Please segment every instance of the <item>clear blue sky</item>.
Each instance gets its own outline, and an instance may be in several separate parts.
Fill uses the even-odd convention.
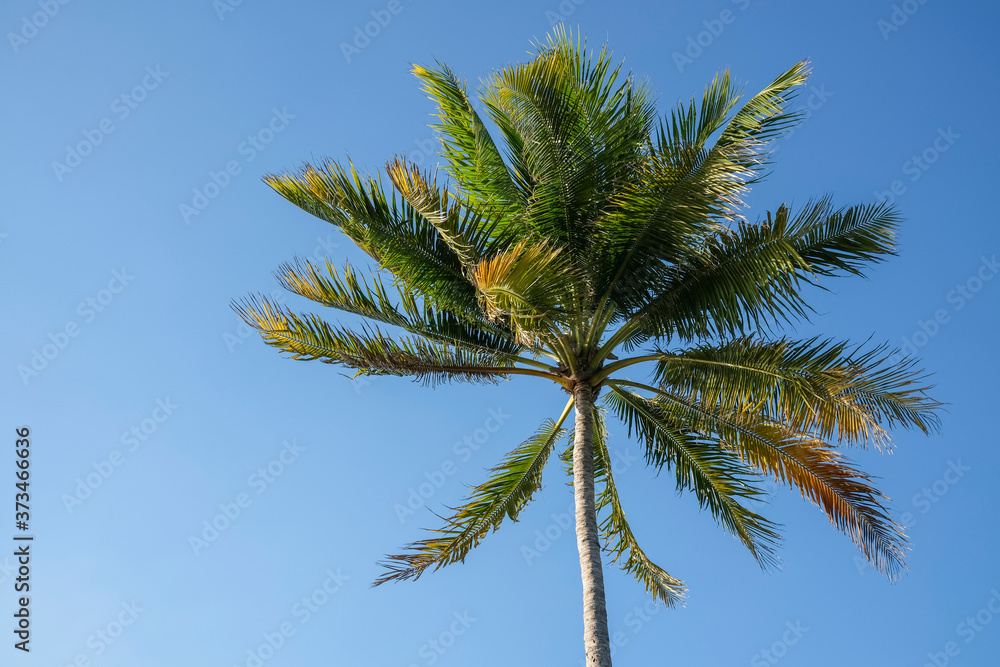
[[[648,607],[641,587],[612,565],[605,569],[616,665],[994,665],[1000,650],[1000,548],[994,475],[1000,466],[995,423],[1000,240],[994,194],[998,58],[995,3],[929,1],[812,3],[753,0],[690,2],[587,1],[282,3],[193,0],[153,3],[14,0],[0,10],[0,83],[5,144],[0,230],[0,281],[5,324],[0,335],[0,432],[13,449],[15,426],[31,428],[32,650],[27,656],[13,648],[13,557],[0,558],[0,665],[147,667],[175,665],[577,666],[582,658],[581,592],[575,541],[563,528],[572,497],[557,463],[522,521],[489,536],[465,563],[411,582],[371,589],[380,557],[421,536],[491,465],[564,405],[561,392],[543,383],[517,381],[494,388],[447,386],[431,390],[394,377],[353,384],[330,365],[288,361],[240,328],[229,300],[277,286],[270,273],[295,254],[361,261],[361,254],[334,229],[294,208],[262,184],[261,175],[325,156],[352,159],[372,171],[400,151],[430,167],[430,105],[408,67],[440,58],[472,82],[525,55],[560,14],[597,44],[603,40],[658,92],[661,109],[696,94],[724,66],[753,93],[803,57],[813,60],[814,75],[798,104],[811,106],[811,117],[781,144],[774,175],[750,194],[750,217],[829,192],[843,205],[894,196],[904,217],[900,256],[872,271],[870,280],[841,279],[816,298],[817,318],[794,333],[913,344],[937,382],[936,397],[950,404],[940,437],[899,432],[894,455],[855,450],[850,455],[875,475],[913,539],[908,574],[892,585],[861,564],[857,549],[804,500],[780,489],[766,513],[786,526],[782,571],[768,574],[689,497],[676,497],[668,474],[655,479],[619,426],[611,429],[624,503],[647,553],[691,587],[686,609]],[[0,456],[2,506],[13,505],[13,454]],[[428,506],[409,516],[397,511],[423,483]]]

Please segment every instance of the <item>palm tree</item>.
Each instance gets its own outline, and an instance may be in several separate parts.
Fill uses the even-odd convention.
[[[878,489],[834,447],[839,443],[887,449],[893,426],[935,431],[937,407],[912,359],[897,360],[895,349],[816,338],[800,341],[776,334],[783,324],[809,317],[802,289],[838,274],[862,275],[865,266],[891,256],[899,216],[885,203],[836,208],[828,197],[812,201],[794,213],[784,204],[755,223],[744,218],[742,196],[766,173],[769,144],[799,119],[786,107],[808,74],[805,62],[797,64],[739,107],[740,93],[724,71],[695,99],[660,117],[646,87],[614,63],[606,46],[597,52],[561,30],[539,44],[532,60],[496,71],[484,84],[478,111],[461,80],[445,65],[412,68],[436,106],[448,184],[399,157],[385,167],[389,184],[333,160],[264,178],[272,189],[311,214],[338,227],[373,259],[378,268],[363,275],[351,267],[295,261],[276,272],[283,287],[315,302],[364,317],[368,324],[354,330],[284,308],[260,296],[233,305],[266,342],[299,359],[315,359],[353,369],[357,374],[409,376],[426,384],[455,381],[495,382],[519,375],[548,379],[570,395],[561,413],[507,454],[438,531],[388,558],[377,584],[418,578],[426,571],[459,562],[507,517],[515,521],[541,483],[543,466],[568,432],[567,417],[574,411],[572,439],[562,458],[572,464],[577,536],[583,585],[586,665],[610,666],[601,548],[667,606],[682,602],[685,585],[650,560],[638,544],[619,501],[608,454],[605,414],[612,413],[644,444],[647,464],[674,470],[678,491],[688,491],[766,567],[772,562],[779,528],[751,509],[766,477],[798,490],[854,541],[874,567],[892,578],[904,567],[905,536],[890,518]],[[622,377],[632,365],[650,372],[644,383]]]

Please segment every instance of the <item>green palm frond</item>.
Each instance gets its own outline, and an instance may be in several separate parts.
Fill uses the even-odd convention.
[[[825,197],[809,203],[788,225],[795,249],[799,255],[808,265],[811,273],[821,276],[830,276],[840,272],[863,276],[865,266],[877,263],[894,254],[895,238],[901,218],[892,206],[886,202],[834,209],[830,197]],[[781,207],[775,215],[787,217],[789,213],[788,207]]]
[[[557,31],[547,42],[538,44],[534,59],[501,70],[488,80],[484,100],[494,120],[503,128],[511,156],[530,175],[531,199],[522,222],[536,238],[552,239],[576,260],[586,263],[593,240],[590,233],[609,196],[627,179],[642,159],[655,115],[644,85],[621,75],[621,64],[613,64],[610,51],[606,47],[595,53],[579,40],[575,43],[565,31]]]
[[[892,521],[882,503],[885,497],[868,482],[868,475],[852,467],[842,455],[821,439],[756,414],[750,405],[743,410],[724,414],[700,404],[692,397],[654,389],[656,396],[652,403],[671,410],[677,418],[699,433],[716,435],[719,449],[731,452],[755,470],[800,491],[803,496],[821,508],[836,528],[850,537],[876,570],[893,579],[905,568],[903,557],[908,545],[900,526]]]
[[[863,267],[893,253],[893,243],[898,216],[889,205],[879,204],[834,210],[828,198],[806,206],[798,216],[790,220],[788,207],[781,206],[772,218],[753,224],[741,222],[736,230],[719,231],[707,238],[704,247],[689,254],[664,279],[653,283],[657,295],[632,315],[633,326],[660,338],[675,335],[684,340],[721,336],[738,336],[762,329],[769,330],[777,323],[806,318],[810,310],[799,293],[800,279],[816,284],[816,276],[828,276],[840,272],[863,275]]]
[[[860,370],[852,387],[845,392],[885,421],[887,427],[919,428],[924,434],[939,433],[941,425],[939,411],[946,405],[927,396],[933,385],[927,384],[929,376],[926,372],[917,368],[917,359],[905,356],[887,344],[882,344],[863,352],[860,348],[852,352],[850,359],[853,367]]]
[[[669,122],[661,122],[657,139],[657,146],[660,152],[671,151],[678,147],[703,148],[712,136],[726,125],[726,119],[740,100],[740,91],[732,84],[729,70],[725,69],[715,75],[704,91],[699,105],[695,97],[691,97],[689,104],[678,102],[677,107],[671,112]]]
[[[683,261],[689,254],[697,252],[703,244],[705,235],[722,231],[719,220],[730,218],[737,201],[727,202],[718,196],[706,197],[705,193],[716,189],[718,180],[729,180],[732,171],[728,158],[718,152],[709,152],[696,148],[676,147],[671,154],[654,153],[636,171],[637,178],[622,187],[611,200],[608,212],[599,220],[601,242],[596,250],[602,255],[601,271],[615,270],[611,277],[599,273],[595,279],[596,287],[625,310],[647,301],[651,290],[669,273],[671,265]]]
[[[728,70],[718,74],[706,88],[699,107],[693,97],[687,107],[681,102],[666,124],[661,123],[648,157],[631,184],[613,199],[613,210],[601,223],[605,250],[616,270],[608,285],[598,278],[599,288],[626,309],[637,303],[664,274],[671,264],[683,263],[685,254],[695,249],[704,234],[717,232],[721,224],[735,221],[747,184],[759,178],[759,171],[765,163],[769,142],[799,120],[799,114],[786,112],[785,107],[794,95],[794,88],[803,84],[808,75],[805,63],[799,63],[747,102],[727,123],[727,118],[741,98],[738,90],[731,84]],[[710,147],[705,144],[721,129],[718,140]]]
[[[752,405],[755,411],[796,431],[814,433],[824,440],[834,438],[847,443],[872,444],[879,448],[891,443],[886,427],[898,426],[919,428],[925,433],[937,430],[938,419],[934,411],[941,406],[925,394],[931,387],[922,384],[923,376],[913,370],[912,363],[900,365],[890,363],[896,352],[883,347],[864,352],[860,347],[851,349],[847,343],[815,338],[797,342],[783,338],[773,341],[741,338],[716,345],[705,344],[675,353],[660,352],[654,376],[663,388],[674,390],[724,414]]]
[[[447,65],[439,62],[434,69],[413,64],[412,73],[423,82],[423,89],[436,104],[438,109],[437,116],[441,122],[431,127],[441,133],[445,167],[460,188],[463,200],[474,209],[489,208],[496,212],[497,225],[502,227],[525,211],[530,195],[531,175],[516,158],[512,173],[469,98],[464,84]]]
[[[767,166],[768,142],[777,138],[800,121],[803,115],[799,110],[790,112],[785,109],[797,92],[797,87],[804,85],[810,73],[807,61],[801,61],[775,79],[772,83],[748,101],[737,113],[722,133],[717,143],[721,147],[739,146],[743,157],[742,166],[755,171]]]
[[[628,427],[630,437],[633,432],[645,443],[647,462],[658,467],[674,468],[678,493],[689,489],[694,493],[701,507],[708,509],[715,520],[740,539],[764,568],[776,565],[774,552],[780,537],[774,524],[740,504],[744,500],[759,501],[765,496],[754,484],[760,477],[732,452],[718,446],[718,442],[689,427],[672,406],[642,396],[626,388],[623,381],[607,381],[610,390],[605,399],[606,406]]]
[[[799,294],[799,273],[806,267],[795,251],[782,220],[768,220],[755,224],[741,223],[737,230],[720,232],[709,239],[702,251],[690,255],[648,303],[633,314],[621,331],[630,333],[637,328],[655,337],[669,338],[676,337],[683,341],[720,336],[732,337],[763,329],[770,330],[778,323],[805,318],[810,310]]]
[[[673,577],[650,560],[638,543],[627,520],[619,499],[611,468],[611,459],[607,446],[607,433],[601,409],[594,408],[594,425],[595,481],[603,483],[603,488],[596,498],[598,517],[606,514],[600,525],[602,539],[606,549],[612,556],[612,563],[624,558],[621,568],[636,577],[646,590],[669,607],[683,604],[686,589],[682,581]]]
[[[491,529],[495,531],[506,517],[514,521],[541,485],[543,468],[551,454],[554,445],[565,433],[561,426],[572,406],[571,400],[557,421],[547,420],[533,436],[509,453],[499,465],[491,470],[492,476],[488,481],[475,487],[464,505],[456,509],[445,528],[432,531],[438,536],[415,542],[406,547],[410,553],[391,555],[381,565],[388,570],[372,585],[418,578],[429,568],[437,569],[464,560],[470,551],[478,545]]]

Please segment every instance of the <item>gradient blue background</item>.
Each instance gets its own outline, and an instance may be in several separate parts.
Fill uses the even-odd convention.
[[[442,59],[474,84],[496,67],[521,59],[561,12],[596,44],[606,39],[631,70],[650,81],[663,110],[695,94],[724,66],[753,93],[802,58],[812,59],[815,74],[797,104],[813,101],[811,117],[780,145],[774,175],[750,193],[748,217],[830,191],[841,204],[871,201],[900,181],[901,256],[872,270],[870,280],[840,279],[814,298],[819,315],[794,333],[905,343],[941,310],[947,321],[915,341],[948,409],[941,437],[899,432],[896,453],[850,452],[880,482],[898,518],[910,513],[910,572],[892,586],[859,560],[859,551],[810,504],[780,489],[766,513],[786,526],[782,572],[762,573],[744,548],[662,478],[630,460],[640,453],[618,425],[611,428],[624,504],[646,552],[691,587],[686,609],[635,613],[648,601],[640,586],[611,565],[606,570],[610,626],[619,638],[615,665],[764,665],[879,665],[922,665],[955,641],[948,665],[995,665],[1000,651],[1000,615],[974,633],[959,626],[1000,591],[995,476],[1000,460],[995,426],[999,281],[982,262],[1000,251],[994,205],[998,55],[995,30],[1000,14],[993,2],[912,1],[898,31],[879,30],[895,11],[891,2],[563,2],[401,2],[402,9],[349,63],[340,47],[389,3],[244,2],[221,14],[210,0],[164,3],[68,2],[24,43],[10,38],[40,9],[38,3],[15,0],[0,10],[0,80],[4,157],[0,224],[0,289],[5,322],[0,339],[0,441],[13,445],[15,426],[32,427],[33,637],[30,656],[12,649],[12,558],[0,559],[0,664],[44,666],[254,665],[247,655],[286,622],[294,631],[265,665],[579,665],[582,658],[581,586],[574,538],[560,527],[572,497],[554,460],[542,492],[520,521],[488,537],[465,563],[409,583],[370,589],[380,559],[439,523],[427,508],[401,520],[393,508],[443,467],[454,471],[426,502],[439,514],[565,401],[557,388],[521,379],[493,388],[446,386],[431,390],[392,377],[352,383],[328,365],[287,361],[254,337],[242,339],[230,300],[276,287],[270,271],[299,253],[362,261],[361,253],[334,229],[294,208],[262,184],[261,175],[325,156],[346,157],[373,171],[399,151],[432,167],[437,158],[426,154],[431,106],[407,67]],[[187,224],[178,210],[232,159],[242,170]],[[252,502],[197,556],[188,541],[242,492]],[[107,117],[114,128],[72,172],[58,177],[52,165]],[[65,497],[117,449],[125,460],[83,503],[67,508]],[[71,322],[80,330],[41,372],[24,380],[18,369]],[[133,452],[119,440],[167,398],[179,407]],[[240,144],[268,125],[275,107],[295,116],[251,162]],[[78,309],[123,269],[135,278],[91,321]],[[111,107],[141,82],[148,66],[168,74],[125,119]],[[305,449],[258,493],[250,477],[293,440]],[[305,620],[293,607],[337,571],[348,579]],[[732,19],[689,64],[674,60],[727,9]],[[510,416],[469,456],[454,444],[484,435],[490,408]],[[13,454],[0,455],[0,507],[13,504]],[[906,163],[933,146],[940,130],[954,137],[925,172]],[[991,277],[960,309],[949,293],[981,272]],[[95,633],[116,632],[121,605],[135,602],[142,610],[110,645]],[[529,564],[525,555],[546,531],[556,539]],[[449,642],[455,613],[474,619],[462,633]],[[451,646],[439,653],[427,643],[436,638]],[[951,464],[969,468],[959,477],[946,474]]]

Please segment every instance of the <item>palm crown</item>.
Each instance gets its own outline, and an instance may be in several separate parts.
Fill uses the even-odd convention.
[[[889,517],[879,491],[833,446],[838,442],[887,448],[892,426],[936,429],[935,404],[912,360],[894,363],[894,349],[814,338],[798,341],[774,334],[783,324],[809,317],[802,288],[834,275],[862,275],[865,266],[891,256],[899,217],[888,204],[837,208],[825,197],[794,211],[783,205],[755,223],[743,218],[743,195],[767,171],[769,143],[800,119],[787,105],[809,72],[800,62],[744,103],[726,72],[715,76],[702,95],[660,117],[647,88],[614,63],[606,47],[596,52],[564,32],[555,32],[528,62],[501,69],[484,82],[478,112],[463,83],[447,65],[412,68],[436,106],[447,184],[400,157],[387,163],[386,180],[357,173],[352,164],[329,161],[265,179],[275,191],[313,215],[338,227],[377,263],[375,272],[295,260],[276,273],[283,287],[320,304],[361,316],[371,323],[355,331],[253,296],[235,307],[268,343],[301,359],[317,359],[368,374],[411,376],[428,384],[445,381],[494,382],[517,374],[547,378],[571,394],[565,408],[501,461],[440,530],[389,559],[380,582],[416,578],[427,570],[460,561],[506,518],[515,519],[541,484],[543,466],[567,433],[563,423],[576,407],[576,439],[563,458],[572,459],[582,566],[593,562],[598,535],[611,556],[669,606],[683,598],[684,585],[652,562],[637,543],[618,499],[606,446],[605,412],[615,416],[643,443],[648,465],[674,470],[678,490],[688,491],[765,566],[772,560],[778,527],[749,508],[766,476],[800,491],[849,536],[877,569],[893,577],[903,565],[905,538]],[[628,381],[621,372],[638,363],[650,371],[647,382]]]

